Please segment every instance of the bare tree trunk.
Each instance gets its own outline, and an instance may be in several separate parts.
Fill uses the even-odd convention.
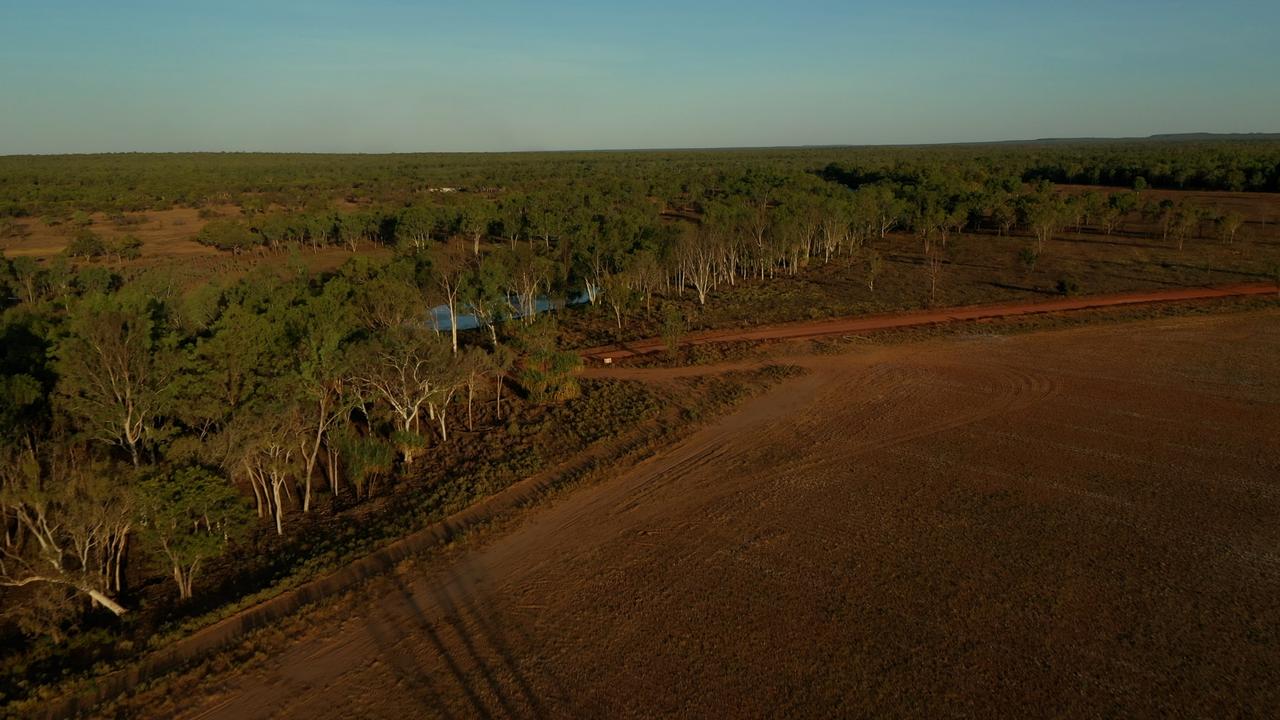
[[[283,512],[281,494],[280,492],[283,485],[283,481],[273,477],[272,479],[275,507],[275,522],[278,535],[283,536],[282,518]]]
[[[122,616],[126,614],[126,609],[98,590],[90,587],[79,588],[84,592],[95,602],[101,605],[118,617]]]
[[[499,377],[497,381],[496,400],[496,416],[499,421],[502,417],[501,408],[501,399],[504,382],[504,377]]]
[[[329,479],[332,493],[336,498],[339,494],[339,477],[338,452],[330,447],[327,451],[328,463],[327,472]]]

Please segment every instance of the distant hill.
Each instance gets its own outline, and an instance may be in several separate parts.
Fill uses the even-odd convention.
[[[1198,133],[1158,134],[1149,136],[1148,140],[1196,141],[1201,140],[1280,140],[1280,133],[1210,133],[1200,132]]]
[[[973,143],[976,144],[1019,144],[1023,145],[1046,144],[1065,144],[1127,142],[1201,142],[1224,141],[1280,141],[1280,133],[1223,133],[1194,132],[1190,133],[1177,133],[1155,134],[1144,137],[1086,137],[1064,138],[1042,138],[1031,140],[1010,140],[991,143]]]

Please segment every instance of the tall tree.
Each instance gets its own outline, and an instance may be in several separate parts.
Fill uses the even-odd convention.
[[[398,433],[398,441],[403,461],[407,464],[412,463],[421,444],[420,424],[447,379],[441,381],[450,362],[450,347],[439,342],[433,334],[419,327],[406,326],[387,330],[374,342],[360,350],[366,360],[364,369],[357,374],[356,381],[385,404]]]
[[[350,360],[344,348],[357,327],[351,309],[353,292],[349,284],[341,277],[327,281],[319,292],[309,297],[297,307],[294,315],[295,377],[301,408],[301,419],[306,432],[302,452],[304,464],[303,512],[308,512],[311,506],[313,481],[321,449],[326,446],[336,447],[326,439],[351,409],[352,399],[346,388],[350,374]],[[331,483],[335,478],[335,470],[330,469]],[[330,453],[330,462],[336,462],[335,454]]]
[[[231,542],[249,528],[252,515],[243,498],[225,479],[202,467],[192,466],[154,474],[138,486],[139,510],[143,535],[165,560],[178,591],[180,600],[192,599],[195,578],[201,565],[207,560],[220,556]]]
[[[464,295],[465,285],[471,275],[471,262],[463,248],[454,242],[435,246],[429,253],[429,258],[432,276],[449,315],[452,352],[458,353],[458,314],[459,298]]]
[[[10,521],[18,527],[17,533],[7,533],[0,547],[0,586],[37,589],[50,586],[84,596],[118,616],[127,612],[112,596],[122,588],[121,569],[127,541],[133,523],[133,498],[128,486],[110,464],[92,456],[87,447],[68,438],[55,438],[18,446],[10,446],[5,457],[0,459],[0,505],[7,531]]]
[[[68,411],[88,434],[126,450],[135,467],[141,463],[144,446],[169,399],[170,381],[174,368],[173,340],[153,316],[161,311],[141,297],[95,294],[85,298],[72,309],[67,325],[67,334],[57,346],[60,396]]]

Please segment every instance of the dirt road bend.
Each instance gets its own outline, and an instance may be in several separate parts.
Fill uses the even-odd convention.
[[[520,526],[441,571],[405,570],[374,581],[338,623],[316,624],[266,660],[204,679],[204,697],[174,699],[154,712],[193,718],[506,717],[1155,716],[1277,716],[1280,707],[1280,379],[1280,311],[1270,310],[996,337],[944,339],[798,360],[810,370],[644,463],[529,515]]]

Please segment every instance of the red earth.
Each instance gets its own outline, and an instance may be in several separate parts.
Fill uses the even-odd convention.
[[[789,359],[807,370],[648,460],[526,515],[518,526],[449,562],[409,564],[371,581],[348,603],[288,624],[290,635],[261,658],[199,677],[197,694],[142,693],[130,706],[143,716],[203,718],[494,717],[1169,716],[1276,716],[1280,706],[1280,310],[1271,309],[1002,336],[957,337]],[[679,373],[722,371],[711,368],[619,369],[619,376],[667,384]]]

